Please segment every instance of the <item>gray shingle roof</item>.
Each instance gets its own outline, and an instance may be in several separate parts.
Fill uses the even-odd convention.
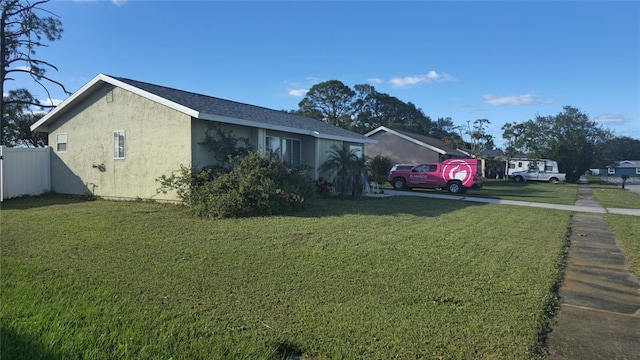
[[[306,133],[315,131],[323,135],[349,138],[365,142],[368,138],[357,133],[322,122],[318,120],[285,112],[223,99],[166,87],[129,79],[109,76],[117,80],[196,111],[201,114],[214,115],[251,121],[263,124],[302,130]]]
[[[393,130],[406,136],[440,149],[444,151],[448,155],[460,157],[468,157],[468,155],[456,149],[453,149],[442,140],[435,138],[400,130],[393,129]]]

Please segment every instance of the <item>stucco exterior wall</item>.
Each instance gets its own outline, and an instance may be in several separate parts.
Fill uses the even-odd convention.
[[[52,148],[52,190],[60,193],[84,195],[93,194],[100,197],[129,199],[142,198],[149,198],[161,200],[177,200],[175,194],[156,194],[159,184],[156,179],[162,175],[169,175],[181,165],[189,166],[191,162],[191,117],[184,114],[125,90],[108,85],[101,88],[93,93],[51,125],[49,129],[49,143]],[[114,131],[125,131],[125,156],[122,160],[114,158]],[[59,152],[56,147],[56,134],[67,134],[67,152]]]
[[[382,155],[391,159],[391,164],[402,163],[413,163],[415,164],[425,162],[438,162],[440,154],[432,150],[406,140],[385,131],[379,131],[371,136],[370,138],[377,140],[378,144],[367,144],[365,147],[365,155],[368,157],[374,157],[378,155]]]
[[[192,119],[192,126],[191,143],[193,158],[193,166],[200,168],[210,165],[214,165],[216,161],[213,154],[204,146],[199,144],[205,139],[206,132],[213,123],[209,121],[197,119]],[[250,145],[255,148],[259,147],[257,137],[258,130],[250,127],[220,123],[214,123],[216,124],[226,131],[232,131],[232,135],[237,138],[245,138],[249,139]]]

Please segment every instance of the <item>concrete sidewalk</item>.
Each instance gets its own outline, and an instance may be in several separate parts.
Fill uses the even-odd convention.
[[[549,358],[554,360],[567,359],[640,359],[640,282],[632,273],[616,240],[605,221],[603,214],[583,212],[576,212],[573,217],[569,251],[563,282],[559,290],[561,306],[552,329],[547,338]],[[597,205],[588,186],[580,186],[576,206],[592,206]]]

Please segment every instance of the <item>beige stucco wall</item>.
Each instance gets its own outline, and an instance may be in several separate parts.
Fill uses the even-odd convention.
[[[233,136],[238,137],[247,138],[254,149],[264,152],[266,137],[273,136],[300,141],[301,151],[301,163],[316,168],[316,139],[310,136],[285,132],[262,129],[223,123],[217,123],[222,129],[233,131]],[[213,154],[207,150],[204,146],[197,144],[205,139],[205,134],[211,122],[203,120],[193,119],[192,148],[194,163],[197,167],[201,167],[214,164]]]
[[[216,161],[213,155],[205,146],[198,144],[205,139],[207,130],[212,123],[211,121],[196,119],[192,119],[192,126],[191,143],[193,158],[193,163],[194,167],[199,168],[210,165],[214,165]],[[258,129],[231,124],[217,123],[216,124],[226,131],[232,131],[232,135],[237,138],[245,138],[249,139],[250,145],[256,149],[258,146]]]
[[[352,147],[357,147],[363,150],[364,144],[358,143],[353,143],[333,140],[321,139],[317,139],[318,152],[317,156],[318,160],[318,167],[315,178],[321,177],[326,180],[333,181],[335,177],[335,173],[329,173],[318,170],[327,159],[328,159],[332,152],[334,146],[341,148],[343,146]],[[365,153],[362,151],[357,155],[361,156]]]
[[[439,162],[439,153],[401,138],[393,134],[383,131],[379,131],[371,136],[371,138],[377,140],[378,144],[367,144],[365,147],[365,155],[368,157],[374,157],[378,155],[382,155],[391,159],[391,164],[402,163],[408,163],[435,162]]]
[[[93,194],[100,197],[133,199],[138,198],[151,198],[161,200],[176,200],[175,194],[157,194],[156,190],[160,184],[154,180],[162,175],[169,175],[181,165],[191,166],[191,117],[184,114],[125,90],[106,85],[75,106],[72,111],[64,115],[49,126],[49,143],[53,149],[52,156],[52,190],[60,193],[73,194]],[[125,130],[125,159],[114,159],[114,133],[118,130]],[[56,134],[67,133],[67,152],[58,152],[56,148]],[[94,165],[104,164],[104,172],[92,165]],[[107,96],[108,90],[112,90],[112,98]]]

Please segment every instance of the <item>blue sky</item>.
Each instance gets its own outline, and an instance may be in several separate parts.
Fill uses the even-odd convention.
[[[505,122],[524,122],[538,115],[557,115],[566,104],[578,108],[616,134],[640,139],[640,1],[565,2],[476,1],[469,2],[293,1],[282,2],[210,1],[53,1],[43,7],[60,17],[64,29],[63,38],[38,51],[38,56],[57,66],[60,70],[47,73],[74,92],[99,73],[129,78],[279,110],[295,110],[307,90],[321,81],[338,80],[351,87],[357,84],[372,84],[379,91],[413,103],[432,119],[449,116],[457,126],[483,118],[490,119],[489,131],[502,146],[501,127]],[[5,84],[5,91],[23,86],[42,99],[46,96],[28,77]],[[66,98],[55,86],[49,86],[55,102]]]

